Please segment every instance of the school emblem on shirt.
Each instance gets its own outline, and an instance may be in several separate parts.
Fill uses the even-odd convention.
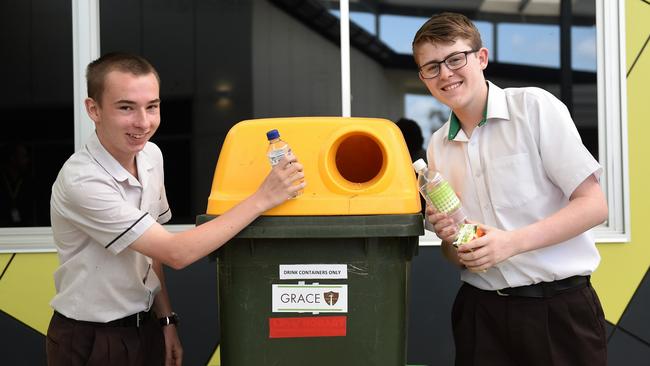
[[[328,291],[330,292],[326,292],[323,294],[325,302],[329,305],[332,306],[336,304],[338,300],[339,296],[339,294],[338,292]]]

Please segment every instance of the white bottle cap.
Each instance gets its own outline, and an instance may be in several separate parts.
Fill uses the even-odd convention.
[[[422,159],[418,159],[418,160],[412,163],[412,165],[416,172],[426,168],[427,166],[426,162]]]

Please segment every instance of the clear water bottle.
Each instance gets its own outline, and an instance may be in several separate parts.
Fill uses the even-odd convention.
[[[267,151],[267,155],[271,166],[277,165],[282,159],[286,155],[291,153],[291,150],[288,144],[280,138],[280,135],[277,129],[273,129],[266,133],[269,144]]]
[[[448,182],[442,176],[439,172],[429,170],[426,163],[423,159],[419,159],[412,164],[418,176],[418,185],[419,191],[426,201],[439,212],[447,214],[457,225],[464,223],[466,216],[461,203],[458,197]]]
[[[280,135],[277,129],[272,129],[266,133],[269,142],[269,146],[267,150],[267,155],[271,166],[275,166],[282,160],[284,156],[292,154],[290,146],[284,141],[280,137]],[[296,193],[295,197],[302,194],[302,189]],[[300,182],[296,182],[295,184],[300,184]]]

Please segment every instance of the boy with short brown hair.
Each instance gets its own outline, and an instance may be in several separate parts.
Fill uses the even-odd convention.
[[[447,216],[427,207],[427,219],[442,241],[442,250],[448,260],[462,268],[461,277],[463,281],[452,310],[452,321],[456,350],[456,365],[605,365],[607,357],[603,310],[588,278],[598,265],[600,257],[588,230],[607,219],[607,205],[598,181],[602,168],[584,146],[566,106],[550,93],[538,88],[501,88],[485,80],[483,70],[488,66],[488,50],[482,46],[480,35],[473,23],[462,14],[440,13],[428,20],[417,33],[413,42],[413,52],[420,78],[434,97],[451,108],[451,117],[431,138],[427,152],[429,168],[439,170],[460,196],[469,219],[478,222],[486,234],[456,249],[452,243],[459,229]]]

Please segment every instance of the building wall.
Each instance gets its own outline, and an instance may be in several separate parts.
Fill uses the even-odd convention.
[[[630,190],[631,242],[623,244],[602,244],[598,246],[602,257],[601,265],[593,277],[595,287],[601,297],[607,320],[612,323],[608,340],[610,365],[647,365],[650,358],[650,315],[646,312],[650,307],[650,277],[648,271],[650,264],[650,234],[643,229],[650,218],[650,193],[647,188],[650,184],[650,174],[647,168],[647,156],[650,156],[650,145],[643,140],[650,132],[648,123],[647,82],[650,78],[650,50],[646,46],[650,36],[650,3],[642,0],[626,0],[626,32],[628,137],[629,151],[629,186]]]

